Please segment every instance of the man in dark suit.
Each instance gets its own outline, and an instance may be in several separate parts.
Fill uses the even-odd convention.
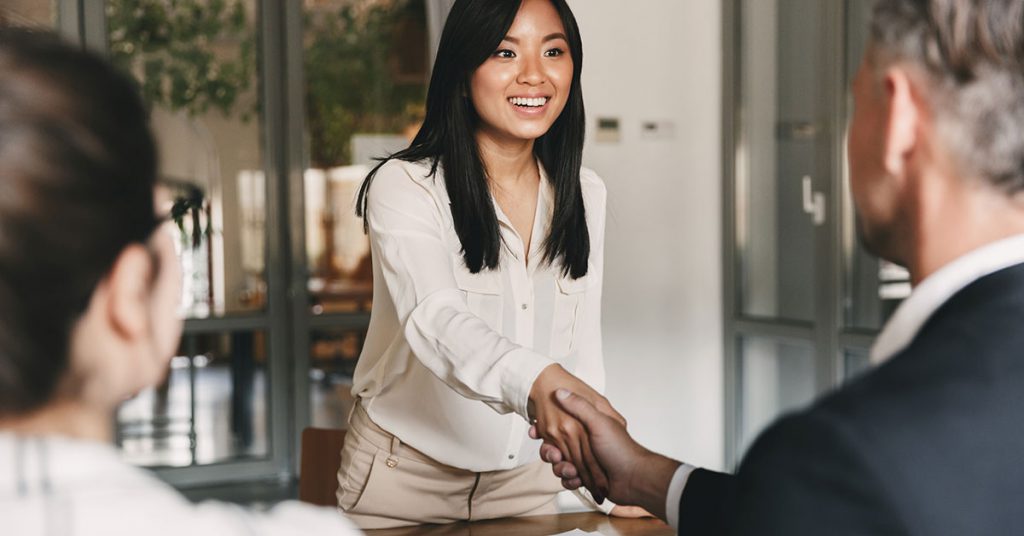
[[[856,106],[849,135],[851,187],[865,244],[872,252],[909,268],[915,289],[886,325],[872,350],[875,369],[805,409],[775,422],[751,447],[735,477],[694,468],[648,451],[633,441],[618,422],[601,414],[581,398],[563,391],[556,396],[587,428],[598,465],[608,477],[606,496],[621,504],[637,504],[671,522],[683,534],[843,535],[848,534],[951,535],[1004,535],[1024,532],[1024,0],[879,0],[873,16],[871,44],[852,87]],[[582,486],[577,468],[549,444],[541,451],[568,488]]]

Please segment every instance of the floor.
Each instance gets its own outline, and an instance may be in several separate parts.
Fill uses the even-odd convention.
[[[234,459],[259,458],[267,455],[268,449],[266,414],[266,382],[263,370],[256,370],[252,377],[249,394],[234,404],[232,399],[238,385],[233,385],[231,368],[225,365],[182,366],[173,363],[166,385],[147,390],[123,405],[118,414],[118,441],[126,461],[136,465],[175,467],[215,463]]]
[[[181,490],[184,495],[193,502],[200,502],[208,500],[213,500],[238,504],[246,507],[264,510],[280,502],[287,500],[294,500],[298,498],[298,484],[295,480],[283,482],[276,480],[260,481],[207,486],[190,488]]]
[[[268,385],[265,370],[256,367],[248,384],[233,380],[231,367],[226,364],[195,363],[190,368],[186,358],[174,358],[185,360],[173,363],[166,385],[145,391],[123,405],[118,414],[118,441],[126,461],[136,465],[151,467],[178,467],[209,464],[233,460],[261,458],[268,455],[268,430],[267,415]],[[313,369],[311,373],[310,390],[312,424],[319,427],[343,428],[353,402],[350,378]]]

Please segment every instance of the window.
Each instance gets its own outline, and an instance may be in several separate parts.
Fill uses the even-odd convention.
[[[417,132],[424,116],[430,50],[426,3],[422,0],[305,0],[303,12],[303,36],[306,159],[304,175],[305,227],[309,305],[316,329],[310,333],[309,386],[312,424],[343,429],[352,403],[351,378],[362,346],[372,303],[373,278],[369,244],[361,219],[355,215],[356,199],[360,184],[378,160],[407,147]]]
[[[268,424],[270,389],[267,301],[266,252],[266,185],[263,154],[264,128],[260,66],[257,49],[260,39],[259,9],[255,0],[228,0],[222,1],[106,0],[105,13],[109,57],[116,66],[133,75],[149,108],[160,157],[159,180],[176,200],[171,214],[177,225],[175,241],[184,276],[182,314],[188,319],[182,344],[163,384],[126,403],[118,414],[119,438],[126,459],[141,465],[181,467],[266,457],[270,454]]]
[[[55,0],[53,10],[33,18],[56,17],[66,35],[108,55],[114,63],[137,80],[149,106],[161,156],[160,181],[176,197],[175,240],[186,279],[184,297],[185,336],[164,384],[125,403],[118,414],[118,440],[128,461],[157,468],[161,477],[175,485],[187,485],[281,475],[295,460],[299,429],[312,423],[343,428],[351,403],[350,380],[364,340],[373,299],[368,241],[354,212],[354,193],[376,158],[406,147],[422,120],[431,55],[452,0],[105,0],[101,2]],[[28,17],[23,9],[3,7],[0,15]],[[20,1],[35,10],[40,1]]]

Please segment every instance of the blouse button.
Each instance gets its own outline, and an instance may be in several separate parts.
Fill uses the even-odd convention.
[[[528,305],[524,303],[524,304],[521,305],[522,310],[526,310],[528,309]]]

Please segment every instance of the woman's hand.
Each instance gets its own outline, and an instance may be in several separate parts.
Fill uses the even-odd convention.
[[[596,502],[602,503],[608,492],[608,480],[606,474],[594,457],[586,430],[580,422],[562,409],[555,399],[555,392],[559,389],[566,389],[584,398],[600,411],[618,421],[625,427],[626,421],[608,402],[606,398],[585,383],[556,364],[546,367],[535,381],[531,389],[529,400],[530,415],[535,419],[535,433],[549,443],[556,446],[561,452],[577,469],[582,482],[591,492]]]
[[[615,505],[609,514],[613,517],[628,518],[638,518],[655,517],[655,516],[643,508],[638,506],[633,506]]]

